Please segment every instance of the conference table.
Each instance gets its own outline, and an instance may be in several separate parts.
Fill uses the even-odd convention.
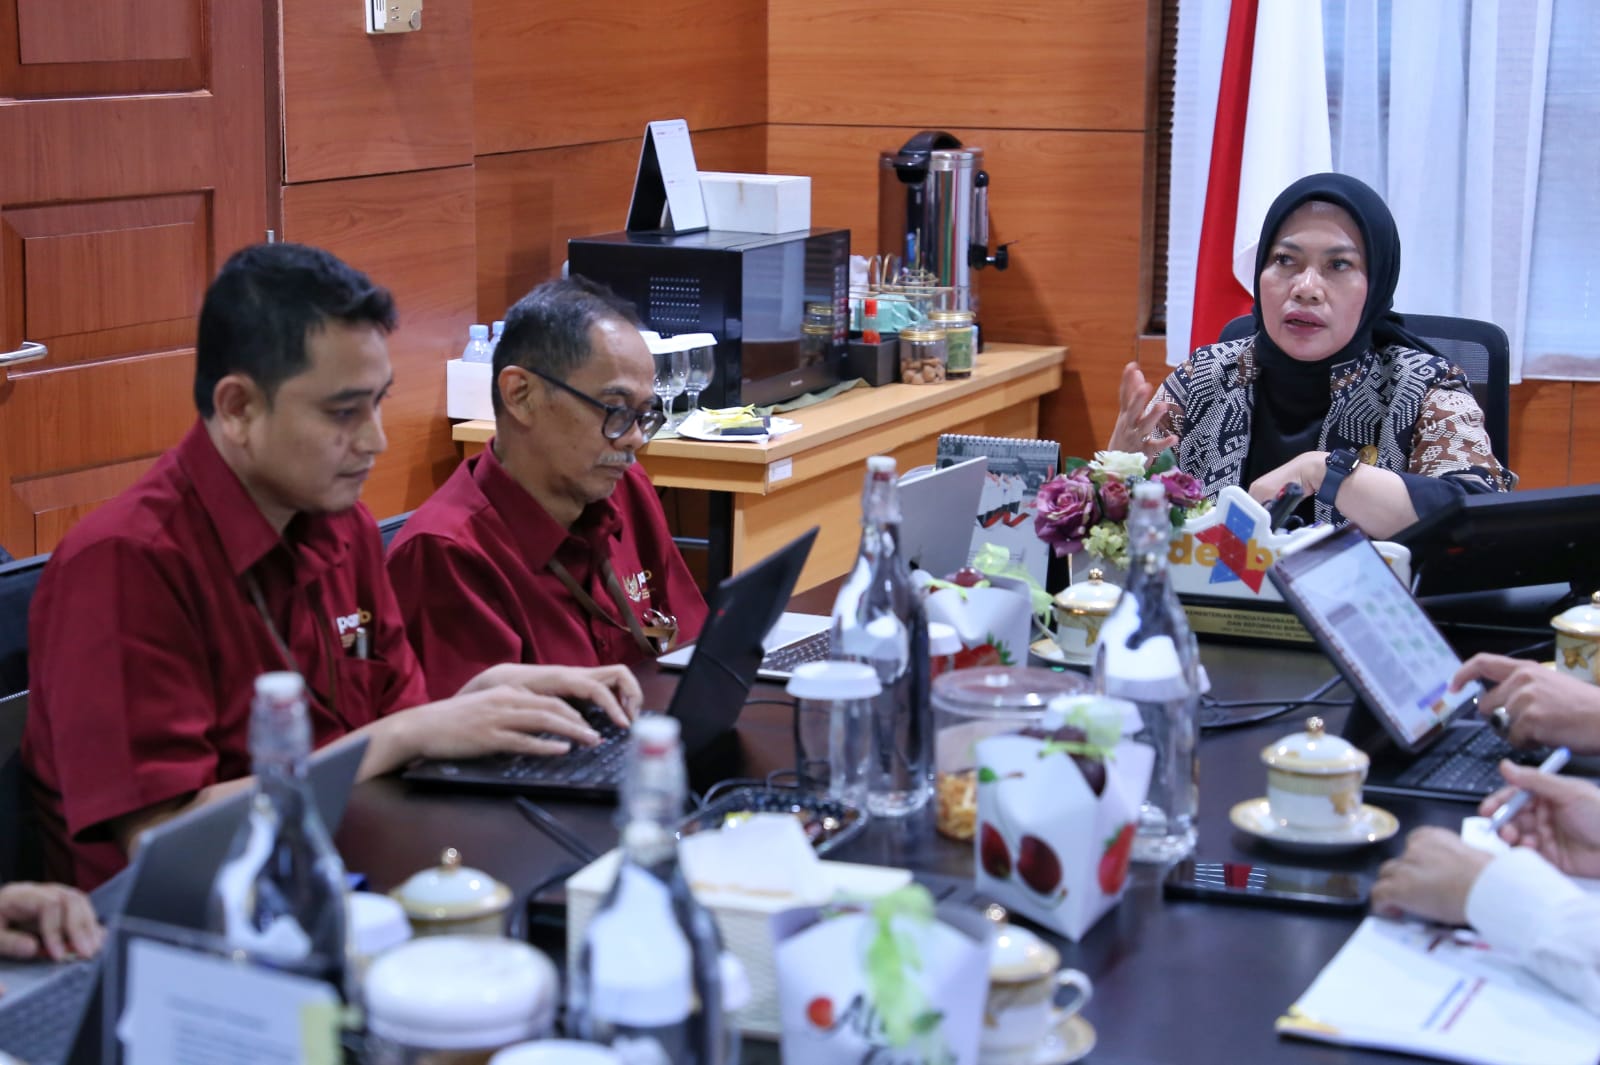
[[[1393,1056],[1277,1037],[1272,1022],[1304,991],[1359,923],[1360,917],[1192,901],[1163,901],[1158,869],[1134,865],[1125,898],[1076,944],[1053,936],[1066,964],[1088,972],[1096,987],[1084,1015],[1097,1030],[1098,1044],[1086,1061],[1108,1065],[1148,1065],[1275,1062],[1328,1064],[1396,1060]],[[435,864],[446,846],[458,848],[466,864],[483,869],[522,894],[576,861],[527,821],[506,795],[415,789],[392,777],[358,786],[337,837],[350,868],[366,874],[375,890],[387,890],[420,868]],[[1198,860],[1260,861],[1374,874],[1382,861],[1401,852],[1406,830],[1428,823],[1456,828],[1472,808],[1464,804],[1368,796],[1398,817],[1402,829],[1391,841],[1333,858],[1283,854],[1233,829],[1227,817],[1231,805],[1265,794],[1265,777],[1258,753],[1272,740],[1303,727],[1308,710],[1258,724],[1203,734]],[[1217,699],[1289,701],[1307,693],[1333,675],[1333,667],[1316,651],[1202,643],[1202,653]],[[973,850],[934,833],[931,806],[922,815],[903,821],[879,819],[829,857],[960,877],[972,876]],[[760,777],[793,763],[789,713],[782,705],[748,703],[735,730],[709,760],[691,764],[691,785],[701,790],[720,776]],[[599,851],[616,843],[615,809],[608,805],[539,799],[543,806]],[[639,670],[648,708],[665,706],[676,676],[648,665]],[[746,1062],[777,1062],[777,1044],[746,1040]],[[1316,707],[1331,731],[1343,724],[1344,708]],[[782,698],[781,688],[759,683],[750,698]],[[800,596],[796,609],[826,610],[827,599]]]

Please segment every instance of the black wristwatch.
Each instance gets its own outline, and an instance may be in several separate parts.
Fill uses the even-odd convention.
[[[1317,493],[1317,500],[1331,507],[1336,507],[1335,501],[1341,485],[1358,463],[1358,453],[1355,449],[1346,447],[1334,450],[1327,455],[1326,464],[1327,470]]]

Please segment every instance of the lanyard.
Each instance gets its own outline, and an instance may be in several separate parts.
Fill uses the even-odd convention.
[[[313,699],[320,704],[349,732],[351,726],[339,710],[339,688],[334,657],[326,642],[326,636],[320,624],[314,624],[318,637],[318,646],[328,664],[328,689],[329,695],[325,696],[318,692],[300,665],[278,629],[268,609],[260,586],[253,573],[247,571],[244,576],[251,597],[270,635],[284,665],[287,669],[301,675],[306,681],[308,691]]]
[[[676,618],[652,609],[647,616],[651,623],[648,627],[642,626],[635,614],[615,574],[609,559],[602,560],[601,567],[604,583],[622,618],[627,619],[625,624],[605,612],[595,600],[584,590],[561,562],[552,558],[546,566],[586,611],[590,615],[613,627],[629,632],[636,644],[646,657],[653,659],[671,648],[677,632]]]

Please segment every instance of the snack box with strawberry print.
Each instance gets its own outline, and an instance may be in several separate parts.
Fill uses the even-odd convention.
[[[978,742],[978,825],[974,839],[976,887],[1013,911],[1075,941],[1120,900],[1126,885],[1130,849],[1155,756],[1150,746],[1123,739],[1098,758],[1072,754],[1073,743],[1045,737],[1005,733]]]

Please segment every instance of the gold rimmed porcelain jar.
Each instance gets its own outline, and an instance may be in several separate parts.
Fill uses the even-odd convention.
[[[1092,664],[1093,649],[1102,625],[1111,612],[1123,590],[1114,583],[1105,580],[1103,571],[1097,568],[1090,570],[1088,580],[1071,584],[1056,595],[1053,601],[1053,610],[1056,623],[1055,641],[1065,661],[1074,664]]]
[[[1551,625],[1555,630],[1555,669],[1591,684],[1600,684],[1600,592],[1595,592],[1589,602],[1571,608],[1552,619]]]
[[[1267,799],[1273,817],[1289,827],[1312,830],[1338,830],[1348,828],[1361,815],[1362,789],[1370,762],[1369,756],[1341,737],[1325,733],[1323,719],[1314,716],[1307,721],[1305,731],[1290,735],[1264,748],[1260,755],[1267,768]]]

